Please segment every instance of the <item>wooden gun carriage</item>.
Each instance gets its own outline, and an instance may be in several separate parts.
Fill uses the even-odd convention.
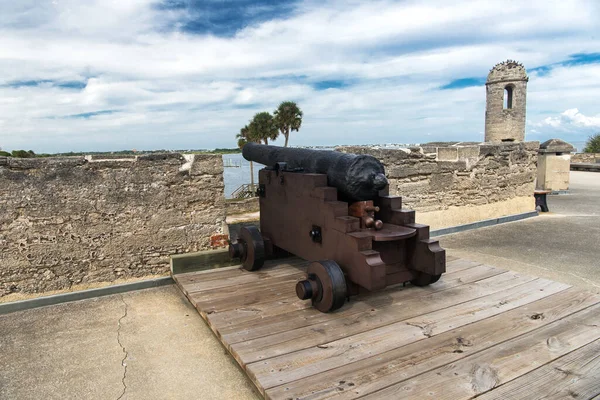
[[[323,312],[329,312],[340,308],[348,297],[365,290],[370,291],[382,289],[387,286],[410,281],[413,285],[424,286],[436,282],[445,271],[445,252],[436,240],[429,239],[429,226],[415,223],[415,211],[402,208],[402,197],[389,195],[383,165],[373,157],[329,151],[285,148],[249,143],[243,147],[243,158],[266,165],[259,173],[260,231],[255,227],[242,227],[238,240],[229,244],[230,256],[241,258],[243,267],[249,270],[258,270],[267,258],[273,257],[283,250],[310,261],[306,278],[296,284],[296,293],[300,299],[311,299],[314,307]]]

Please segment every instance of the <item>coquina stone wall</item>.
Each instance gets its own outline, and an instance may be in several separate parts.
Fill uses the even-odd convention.
[[[571,157],[571,163],[593,163],[600,162],[600,153],[578,153],[576,154],[572,154]]]
[[[509,143],[469,145],[429,146],[407,149],[383,149],[350,146],[336,148],[340,151],[359,154],[369,154],[379,159],[384,164],[390,187],[390,194],[399,195],[403,197],[403,207],[417,210],[417,222],[429,224],[433,229],[535,210],[535,204],[533,194],[535,187],[537,152],[539,148],[539,142],[522,142],[520,143]]]
[[[260,208],[258,196],[252,198],[237,200],[226,200],[226,204],[227,216],[231,216],[235,215],[258,212]]]
[[[141,156],[125,159],[95,159],[91,157],[43,158],[32,159],[0,158],[0,297],[12,293],[33,293],[51,290],[67,289],[72,286],[168,273],[169,255],[210,248],[224,232],[225,211],[222,157],[217,155],[184,155],[171,153]]]

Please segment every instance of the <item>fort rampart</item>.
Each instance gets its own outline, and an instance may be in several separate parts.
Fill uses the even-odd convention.
[[[226,232],[222,157],[218,155],[185,155],[170,153],[118,159],[97,159],[90,157],[39,158],[25,159],[0,157],[0,297],[13,293],[32,293],[81,287],[99,282],[111,282],[168,273],[169,255],[211,248],[215,239]]]
[[[222,157],[217,155],[184,155],[171,153],[116,159],[97,159],[93,157],[40,158],[26,159],[0,157],[0,297],[13,293],[34,293],[85,287],[168,273],[169,255],[207,249],[224,244],[226,206],[231,214],[257,209],[255,199],[225,205]],[[390,183],[390,193],[403,196],[403,207],[417,210],[417,222],[428,224],[434,229],[530,211],[535,209],[533,196],[538,142],[460,145],[439,144],[410,149],[380,149],[369,147],[339,147],[341,151],[373,155],[384,163]]]
[[[390,194],[403,196],[403,207],[417,210],[417,222],[428,224],[434,229],[535,210],[533,194],[535,187],[537,152],[539,148],[539,142],[459,145],[432,145],[409,149],[382,149],[358,146],[350,146],[338,147],[340,151],[359,154],[369,154],[379,159],[385,165],[386,173],[390,183]]]
[[[570,162],[573,163],[593,163],[600,162],[600,153],[575,153],[577,154],[572,154],[571,157]]]

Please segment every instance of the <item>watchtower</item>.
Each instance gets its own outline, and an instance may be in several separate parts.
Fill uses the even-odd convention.
[[[526,114],[526,93],[528,78],[526,71],[522,64],[512,60],[508,60],[497,64],[491,69],[488,75],[486,85],[485,142],[517,142],[524,141]]]

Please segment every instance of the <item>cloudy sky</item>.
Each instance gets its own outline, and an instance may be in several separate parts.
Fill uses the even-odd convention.
[[[583,141],[600,127],[600,2],[596,0],[461,1],[439,0],[399,1],[319,0],[0,0],[0,147],[8,150],[24,148],[42,152],[210,148],[235,146],[235,135],[257,111],[273,111],[281,100],[295,100],[306,114],[300,132],[292,134],[291,145],[382,143],[417,143],[442,140],[483,140],[486,74],[495,63],[512,58],[524,63],[529,74],[526,139],[539,141],[558,136],[568,141]]]

